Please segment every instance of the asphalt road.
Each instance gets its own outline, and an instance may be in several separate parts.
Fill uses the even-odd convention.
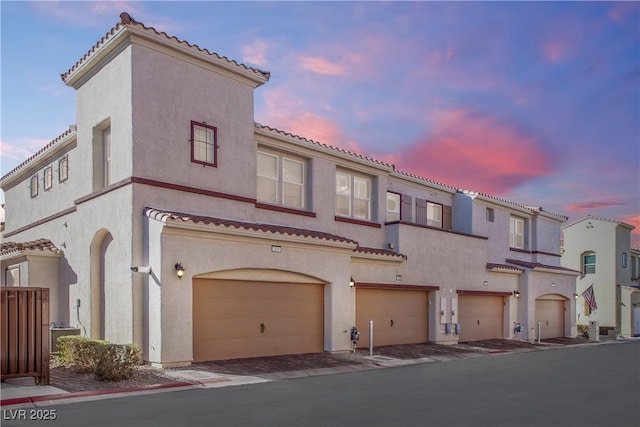
[[[402,426],[577,426],[640,427],[640,342],[583,346],[522,353],[516,353],[342,374],[312,377],[225,388],[192,390],[61,405],[41,409],[55,409],[56,420],[42,421],[16,421],[2,420],[2,425],[91,426]]]

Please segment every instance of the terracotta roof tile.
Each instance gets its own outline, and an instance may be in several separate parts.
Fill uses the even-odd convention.
[[[232,227],[238,229],[267,232],[276,234],[297,236],[357,245],[356,241],[340,236],[314,230],[304,229],[279,225],[246,222],[235,220],[225,219],[179,212],[162,210],[147,207],[144,211],[145,216],[164,222],[168,220],[207,224],[211,224],[217,226]]]
[[[300,141],[305,142],[316,145],[316,146],[352,156],[390,168],[394,167],[391,164],[360,154],[334,146],[323,143],[306,138],[292,133],[268,126],[263,125],[259,123],[255,123],[256,128],[265,130],[279,134],[285,136],[296,139]]]
[[[505,264],[493,263],[487,263],[486,265],[486,269],[489,270],[508,270],[512,271],[523,272],[523,270],[519,268],[509,265]]]
[[[174,36],[170,36],[164,32],[160,32],[154,28],[145,26],[144,24],[135,20],[128,13],[124,12],[120,14],[121,21],[112,28],[79,60],[66,72],[61,75],[62,80],[66,82],[67,78],[77,69],[103,45],[123,27],[129,26],[134,27],[139,27],[147,31],[151,31],[158,35],[164,36],[170,40],[175,40],[178,44],[183,44],[189,47],[228,62],[229,63],[260,75],[266,80],[270,78],[270,73],[239,63],[226,57],[202,48],[183,40],[181,40]]]
[[[513,259],[506,259],[506,262],[530,269],[541,269],[554,270],[568,272],[577,273],[579,274],[580,272],[575,270],[559,266],[546,265],[544,264],[524,261]]]
[[[19,252],[27,250],[33,250],[50,251],[54,253],[59,253],[59,249],[48,239],[37,239],[39,240],[18,243],[14,242],[3,242],[0,246],[0,255]]]
[[[3,176],[0,180],[3,180],[16,173],[24,167],[34,159],[55,145],[69,136],[76,133],[76,128],[69,128],[63,133],[48,143],[34,154],[24,161],[17,166],[12,170]]]
[[[390,250],[373,248],[367,247],[358,246],[354,251],[368,254],[383,255],[383,256],[398,257],[405,259],[407,259],[407,256]]]

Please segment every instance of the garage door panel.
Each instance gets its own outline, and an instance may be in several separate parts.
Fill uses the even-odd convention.
[[[460,295],[458,303],[458,318],[461,330],[460,339],[461,342],[488,339],[503,338],[504,306],[504,299],[500,296],[472,295]]]
[[[559,337],[564,337],[564,300],[555,300],[537,299],[535,311],[536,313],[536,324],[540,322],[540,337],[543,339]]]
[[[194,360],[198,361],[323,351],[324,341],[324,290],[322,285],[308,284],[261,282],[241,282],[210,279],[206,280],[196,279],[194,283],[193,325],[193,343]]]
[[[424,291],[377,289],[356,289],[356,325],[360,332],[360,346],[367,346],[369,341],[369,321],[374,320],[374,346],[428,342],[428,293]]]

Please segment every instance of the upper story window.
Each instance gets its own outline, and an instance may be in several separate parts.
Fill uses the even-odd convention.
[[[58,174],[59,182],[63,182],[67,180],[68,178],[68,157],[66,154],[65,156],[61,157],[58,162]]]
[[[257,157],[257,199],[262,202],[281,205],[301,209],[305,207],[305,163],[301,160],[259,151]]]
[[[582,271],[583,275],[590,274],[595,274],[596,272],[596,256],[595,254],[590,252],[591,253],[587,253],[583,254],[582,259]]]
[[[510,247],[521,249],[525,248],[524,247],[525,239],[525,223],[524,219],[512,216],[510,219]]]
[[[102,130],[102,151],[103,173],[103,188],[111,184],[111,132],[110,127]]]
[[[371,179],[361,176],[353,175],[343,172],[336,172],[336,215],[339,216],[351,217],[356,219],[367,220],[371,220]]]
[[[492,208],[487,207],[486,210],[486,220],[489,222],[494,222],[495,218],[495,210]]]
[[[387,192],[387,212],[386,221],[389,222],[395,221],[399,221],[401,217],[400,211],[401,207],[401,198],[400,194],[395,193]]]
[[[39,181],[38,174],[36,174],[31,176],[30,181],[30,194],[32,198],[34,198],[38,195],[39,189]]]
[[[44,168],[44,190],[46,191],[52,188],[53,182],[53,167],[50,165]]]
[[[439,204],[430,202],[422,199],[416,198],[416,223],[434,227],[441,228],[443,227],[443,206]]]
[[[200,123],[191,120],[191,162],[198,163],[208,166],[217,167],[217,128],[209,125],[204,122]]]

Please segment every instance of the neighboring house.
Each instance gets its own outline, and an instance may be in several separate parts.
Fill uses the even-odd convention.
[[[374,320],[374,345],[426,342],[445,343],[482,339],[575,336],[575,281],[579,272],[560,266],[560,228],[566,217],[481,194],[455,188],[397,170],[393,165],[254,123],[254,90],[269,81],[269,73],[241,64],[149,28],[122,13],[121,21],[61,78],[77,91],[77,124],[1,179],[7,206],[4,242],[1,251],[4,285],[17,284],[50,287],[59,297],[50,310],[52,323],[77,326],[88,336],[141,345],[145,360],[161,366],[186,365],[195,361],[294,353],[349,350],[351,326],[357,326],[362,334],[359,345],[368,346],[369,321]],[[45,260],[58,260],[58,273],[35,276],[21,272],[39,268]]]
[[[577,325],[588,326],[590,321],[598,321],[601,328],[608,328],[626,336],[640,334],[640,289],[638,285],[639,252],[637,247],[631,248],[631,232],[635,227],[620,221],[592,216],[588,216],[563,227],[564,240],[563,247],[562,266],[581,271],[577,284]]]

